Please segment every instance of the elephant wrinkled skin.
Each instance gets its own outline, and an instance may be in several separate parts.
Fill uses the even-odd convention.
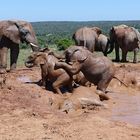
[[[119,52],[119,48],[121,48],[122,52],[122,60],[120,61],[125,62],[128,60],[126,59],[128,51],[133,51],[134,53],[134,57],[133,62],[136,63],[137,61],[137,54],[140,47],[140,34],[136,28],[135,30],[135,28],[124,25],[120,25],[118,26],[113,26],[110,31],[110,36],[111,48],[112,48],[108,53],[112,52],[114,48],[115,45],[115,50],[116,56],[115,61],[119,62],[120,60]]]
[[[17,58],[18,60],[19,48],[19,44],[22,43],[30,44],[31,47],[33,51],[38,51],[39,48],[37,44],[37,40],[33,29],[30,23],[29,23],[25,21],[16,20],[14,21],[10,20],[0,21],[0,73],[4,73],[6,72],[7,62],[7,55],[9,47],[10,49],[10,70],[14,70],[16,68]]]
[[[77,73],[80,71],[84,73],[85,78],[95,85],[97,85],[97,90],[99,90],[103,92],[105,92],[108,85],[114,76],[115,74],[115,67],[111,60],[110,61],[107,57],[101,56],[97,56],[96,54],[92,53],[86,49],[80,46],[70,46],[65,52],[67,60],[73,62],[73,64],[71,65],[68,64],[63,62],[57,62],[55,66],[57,70],[57,68],[63,68],[69,73],[72,75]]]

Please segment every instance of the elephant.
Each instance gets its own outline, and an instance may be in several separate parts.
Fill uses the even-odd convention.
[[[126,25],[120,25],[116,26],[113,26],[110,30],[110,40],[111,46],[109,47],[111,47],[110,51],[107,51],[107,53],[111,53],[113,50],[115,45],[115,52],[116,56],[115,60],[116,62],[120,62],[119,48],[121,48],[122,52],[122,58],[121,62],[127,62],[127,55],[128,51],[132,51],[134,52],[134,56],[133,61],[135,63],[137,63],[137,54],[140,47],[140,34],[137,29],[136,29],[132,27],[130,27]]]
[[[102,34],[99,34],[95,48],[95,51],[100,51],[105,55],[103,56],[107,56],[107,52],[110,45],[110,39],[105,35],[101,33]]]
[[[86,47],[89,51],[93,52],[95,49],[95,47],[99,33],[100,33],[99,28],[93,28],[95,27],[91,28],[87,27],[83,27],[79,29],[73,34],[72,38],[74,39],[76,45]]]
[[[76,45],[81,46],[82,46],[86,47],[89,51],[93,52],[95,51],[99,51],[103,52],[104,55],[107,56],[107,52],[109,45],[109,38],[106,36],[102,34],[102,30],[98,27],[84,27],[79,29],[74,33],[72,38],[74,39]]]
[[[0,21],[0,73],[4,73],[6,72],[7,62],[7,55],[9,47],[10,49],[10,70],[15,70],[16,68],[17,61],[19,53],[19,44],[22,43],[30,44],[31,47],[33,51],[38,51],[39,49],[38,42],[37,44],[37,39],[35,35],[35,33],[30,23],[26,21],[16,20],[2,20],[4,21]]]
[[[110,82],[114,76],[115,74],[115,67],[112,61],[108,58],[104,56],[97,56],[97,54],[93,53],[92,53],[87,49],[81,46],[70,46],[65,52],[66,57],[67,61],[70,61],[74,64],[70,65],[64,62],[58,62],[55,64],[55,68],[62,68],[66,70],[70,75],[73,75],[79,72],[80,71],[84,74],[85,78],[92,83],[97,86],[97,91],[104,93],[106,92],[106,88],[107,88]]]

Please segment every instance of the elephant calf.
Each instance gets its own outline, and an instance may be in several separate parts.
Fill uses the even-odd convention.
[[[62,68],[66,70],[68,73],[72,75],[78,73],[79,71],[83,72],[84,75],[86,79],[95,85],[97,85],[97,89],[103,92],[105,92],[107,87],[114,76],[115,74],[115,67],[112,62],[112,61],[107,58],[108,57],[100,56],[95,55],[97,54],[92,53],[86,49],[80,46],[70,46],[65,52],[66,58],[67,63],[69,61],[74,63],[71,65],[68,64],[63,62],[57,62],[55,66],[56,70],[58,68]]]
[[[63,69],[62,68],[55,70],[54,69],[55,63],[59,61],[58,60],[55,56],[48,53],[42,52],[35,52],[31,54],[27,59],[25,63],[26,67],[32,67],[36,65],[40,65],[41,69],[42,81],[42,85],[45,86],[46,86],[46,81],[50,81],[54,83],[52,85],[53,87],[56,92],[56,93],[61,94],[62,94],[60,88],[61,87],[67,85],[71,88],[72,84],[72,79],[68,73]]]

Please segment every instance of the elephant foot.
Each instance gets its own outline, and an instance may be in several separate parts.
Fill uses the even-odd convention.
[[[110,99],[109,96],[106,95],[106,94],[99,90],[96,90],[96,94],[98,94],[101,101],[105,100],[109,100]]]
[[[13,73],[17,70],[15,69],[10,69],[9,72],[11,73]]]
[[[120,62],[120,60],[116,59],[111,60],[114,62]]]
[[[130,61],[124,60],[122,58],[121,62],[124,63],[128,63]]]
[[[0,70],[0,74],[2,74],[6,73],[6,69],[2,68]]]
[[[137,63],[137,61],[135,60],[133,60],[133,63]]]

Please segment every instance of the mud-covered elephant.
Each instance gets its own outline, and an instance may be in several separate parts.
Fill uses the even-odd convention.
[[[61,92],[60,87],[67,86],[71,91],[72,89],[73,82],[77,84],[79,84],[85,86],[89,86],[90,84],[85,78],[81,71],[77,74],[73,76],[70,76],[65,70],[61,68],[56,70],[54,69],[55,63],[56,63],[60,60],[59,59],[55,57],[53,52],[47,48],[46,48],[42,50],[39,51],[41,52],[34,52],[29,56],[28,57],[25,61],[25,66],[29,68],[33,67],[34,66],[39,65],[41,69],[41,77],[42,77],[40,85],[43,85],[41,86],[46,87],[47,82],[50,81],[52,83],[52,87],[53,87],[56,93],[61,94]]]
[[[67,86],[69,86],[70,90],[72,90],[72,79],[68,73],[63,69],[62,68],[55,70],[54,69],[55,63],[59,61],[58,60],[54,55],[48,53],[42,52],[34,52],[29,56],[28,57],[25,62],[25,66],[29,68],[30,68],[36,65],[39,65],[41,69],[41,75],[42,79],[41,81],[41,85],[45,87],[48,85],[45,85],[49,82],[53,83],[52,84],[52,86],[55,92],[59,94],[63,94],[62,93],[60,89],[60,87]]]
[[[73,34],[72,38],[74,39],[76,45],[78,46],[82,46],[86,47],[89,51],[93,52],[95,50],[96,42],[97,42],[98,36],[101,31],[98,30],[100,29],[96,28],[83,27],[79,29]]]
[[[18,60],[19,48],[19,44],[22,43],[30,44],[31,47],[33,51],[37,51],[39,49],[37,41],[34,30],[33,29],[30,23],[26,22],[27,21],[16,20],[14,21],[10,20],[6,20],[4,21],[0,21],[0,73],[4,73],[6,72],[7,62],[7,57],[8,49],[10,49],[10,70],[14,70],[16,68],[17,58]]]
[[[116,26],[113,26],[110,31],[110,38],[111,46],[111,50],[107,52],[109,53],[113,51],[115,45],[115,52],[116,56],[115,61],[119,62],[120,60],[119,49],[120,47],[122,51],[122,60],[121,60],[122,62],[126,62],[127,60],[127,55],[128,51],[133,51],[134,53],[134,57],[133,62],[136,63],[137,61],[137,55],[140,45],[140,34],[136,28],[135,30],[135,28],[124,25],[120,25]]]
[[[94,84],[95,85],[97,85],[97,90],[99,90],[103,92],[105,92],[110,82],[114,76],[115,72],[115,67],[112,61],[108,58],[104,56],[98,56],[95,54],[90,52],[90,51],[83,47],[79,46],[70,46],[65,52],[66,57],[67,61],[70,61],[74,63],[71,65],[68,64],[63,62],[57,62],[55,66],[57,68],[63,68],[69,73],[72,75],[77,73],[80,71],[82,71],[87,80]]]

